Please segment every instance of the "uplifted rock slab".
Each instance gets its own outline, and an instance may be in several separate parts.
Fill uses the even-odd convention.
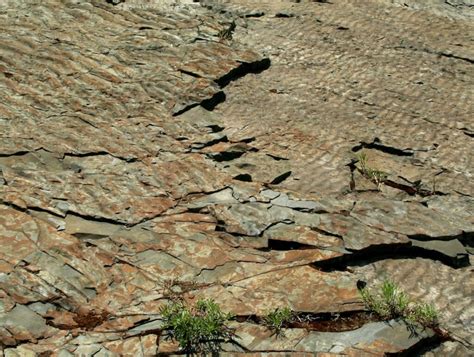
[[[163,339],[161,306],[178,297],[190,303],[200,298],[213,298],[227,311],[240,315],[233,323],[241,345],[223,344],[223,354],[252,353],[263,356],[289,353],[354,356],[406,353],[434,338],[428,330],[413,338],[401,322],[370,322],[355,330],[330,333],[287,328],[284,339],[276,339],[267,328],[255,322],[270,310],[285,306],[318,317],[327,313],[351,315],[365,308],[356,287],[360,279],[372,285],[386,277],[395,280],[415,300],[434,303],[442,314],[440,329],[448,331],[456,342],[439,344],[432,353],[470,354],[472,347],[472,262],[474,222],[473,145],[473,50],[470,35],[474,30],[464,2],[394,5],[394,1],[339,2],[234,0],[230,1],[88,1],[52,0],[40,2],[0,2],[0,341],[6,356],[152,356],[160,352],[181,353],[177,342]],[[370,176],[374,170],[383,171],[383,181]],[[361,154],[367,155],[365,169],[361,164]]]

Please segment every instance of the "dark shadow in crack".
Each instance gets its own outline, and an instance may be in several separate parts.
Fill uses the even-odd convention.
[[[440,346],[445,339],[444,339],[437,335],[429,337],[420,339],[421,340],[410,347],[402,351],[393,353],[387,352],[384,356],[391,357],[411,357],[424,356],[426,353],[431,351]]]
[[[218,91],[220,92],[215,93],[212,97],[204,100],[199,103],[193,103],[175,112],[173,112],[173,116],[178,116],[186,112],[191,109],[200,105],[205,109],[209,111],[211,111],[219,104],[225,101],[226,100],[226,96],[224,92],[222,91]]]
[[[217,162],[222,162],[231,161],[241,157],[241,156],[245,154],[245,151],[225,151],[221,152],[208,154],[207,155],[209,158]]]
[[[321,249],[317,247],[310,245],[292,241],[286,241],[280,240],[268,239],[267,247],[263,248],[258,248],[258,250],[265,251],[279,251],[298,250],[302,250]]]
[[[387,244],[371,246],[358,251],[352,251],[352,254],[346,254],[342,256],[313,263],[310,265],[320,270],[329,272],[334,271],[344,271],[351,266],[363,266],[387,259],[407,259],[422,258],[440,261],[442,263],[455,269],[465,267],[470,265],[469,259],[468,255],[459,255],[455,257],[451,257],[435,251],[413,246],[409,243],[399,243],[395,244]]]
[[[233,179],[236,180],[244,182],[252,182],[252,176],[249,174],[241,174],[234,176]]]
[[[393,155],[402,156],[413,156],[415,152],[411,149],[401,149],[394,147],[382,144],[378,138],[375,138],[373,142],[370,143],[362,142],[358,145],[354,146],[352,149],[353,152],[357,152],[364,148],[369,149],[374,149],[386,153]]]
[[[237,67],[233,69],[228,73],[215,81],[222,89],[231,82],[243,77],[248,74],[258,74],[269,68],[271,64],[271,60],[269,58],[265,58],[259,61],[249,63],[243,62]]]
[[[458,239],[464,247],[474,248],[474,232],[464,232]]]
[[[273,179],[270,183],[272,185],[277,185],[281,183],[291,176],[292,172],[291,170],[280,175]]]
[[[226,96],[224,92],[220,91],[215,94],[210,98],[202,101],[200,104],[203,108],[209,111],[212,111],[219,104],[225,101],[226,100]]]
[[[257,61],[249,63],[245,62],[241,62],[239,66],[233,69],[229,72],[223,76],[214,81],[220,86],[218,87],[223,88],[231,82],[236,80],[250,73],[256,74],[260,73],[269,68],[271,64],[271,60],[268,58],[264,58],[264,59]],[[215,109],[215,107],[226,100],[226,96],[223,91],[219,91],[210,98],[204,100],[199,103],[193,103],[175,112],[173,112],[173,116],[178,116],[191,109],[199,105],[201,105],[205,110],[211,111]]]
[[[364,310],[353,310],[355,311],[337,312],[314,313],[302,312],[294,312],[291,320],[284,323],[282,327],[285,328],[304,329],[308,331],[329,332],[339,332],[352,331],[360,328],[368,323],[384,321],[377,315]],[[236,320],[241,323],[251,323],[261,325],[265,325],[265,317],[254,315],[240,315],[235,317]]]

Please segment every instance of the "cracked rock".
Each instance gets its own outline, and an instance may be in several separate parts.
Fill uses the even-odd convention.
[[[414,355],[423,349],[426,356],[471,355],[473,350],[474,179],[472,128],[473,98],[472,6],[466,1],[369,0],[362,2],[324,1],[182,1],[89,1],[51,0],[38,2],[0,1],[0,344],[5,356],[146,356],[183,354],[178,342],[164,337],[161,308],[178,298],[191,304],[201,298],[214,299],[224,311],[237,315],[230,324],[238,338],[220,346],[223,354],[246,353],[261,357],[303,353],[357,356]],[[357,287],[363,281],[370,287],[388,278],[396,282],[414,301],[433,304],[440,313],[440,327],[411,334],[402,320],[381,321],[365,307]],[[261,322],[267,312],[288,306],[301,318],[313,319],[331,328],[317,330],[318,324],[287,325],[279,338]]]

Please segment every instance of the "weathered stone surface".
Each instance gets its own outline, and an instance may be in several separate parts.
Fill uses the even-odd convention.
[[[414,299],[432,303],[442,312],[441,327],[455,340],[441,343],[428,329],[414,338],[400,321],[371,322],[351,331],[327,332],[287,329],[280,339],[259,323],[233,321],[239,344],[223,344],[223,355],[251,355],[382,356],[386,353],[408,353],[434,339],[436,345],[426,356],[471,355],[474,343],[472,262],[474,225],[473,142],[474,60],[472,10],[469,1],[414,1],[370,0],[362,2],[327,1],[157,1],[50,0],[41,2],[0,2],[0,345],[4,356],[144,356],[180,352],[176,342],[163,339],[160,307],[177,294],[191,303],[201,297],[213,298],[227,311],[256,321],[269,310],[287,305],[300,314],[351,314],[364,308],[357,290],[358,279],[373,285],[385,278],[393,279]],[[234,20],[237,29],[231,34],[221,35]],[[376,170],[383,172],[381,181],[370,175]]]
[[[406,349],[424,338],[429,337],[430,333],[426,331],[416,335],[409,331],[405,324],[395,321],[391,321],[387,323],[371,323],[357,330],[339,333],[321,332],[311,332],[301,329],[285,329],[280,336],[272,336],[270,331],[260,326],[249,324],[241,324],[237,326],[236,339],[242,347],[248,350],[265,352],[270,351],[321,352],[336,353],[343,355],[351,355],[357,348],[360,352],[377,356],[382,356],[387,352],[395,352]]]
[[[441,315],[441,326],[449,331],[453,338],[472,348],[474,343],[473,336],[474,327],[472,297],[474,290],[474,280],[472,276],[473,270],[471,266],[458,269],[454,269],[435,261],[420,258],[411,260],[405,259],[387,259],[368,266],[357,268],[357,273],[361,278],[374,284],[386,278],[392,279],[414,298],[434,304]]]
[[[268,271],[268,265],[252,276],[235,277],[239,271],[236,266],[234,269],[235,273],[230,288],[212,287],[205,290],[205,294],[211,296],[231,311],[239,315],[263,315],[275,306],[289,306],[296,311],[307,312],[323,312],[350,311],[361,307],[355,282],[348,274],[334,273],[320,273],[307,266],[292,267],[285,269],[279,268]],[[271,300],[265,297],[274,296]],[[301,284],[302,280],[306,283]],[[302,260],[302,264],[306,263]]]
[[[375,201],[365,201],[356,204],[354,208],[351,212],[352,216],[364,224],[384,231],[393,232],[399,232],[408,236],[434,238],[438,238],[460,236],[465,232],[470,233],[472,226],[470,222],[464,221],[459,217],[455,216],[451,219],[451,217],[429,209],[418,203],[396,202],[385,200],[377,200]]]
[[[415,9],[422,9],[430,11],[435,13],[438,15],[447,16],[457,18],[465,18],[470,19],[474,18],[474,12],[472,8],[472,0],[451,0],[449,1],[431,0],[422,3],[415,1],[411,0],[407,1],[393,0],[381,0],[388,2],[396,4],[400,6],[409,7]]]
[[[461,357],[467,356],[472,352],[462,344],[458,342],[449,341],[444,343],[440,346],[422,355],[428,357],[442,356],[446,356]]]

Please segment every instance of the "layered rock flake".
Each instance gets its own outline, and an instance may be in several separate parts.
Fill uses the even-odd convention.
[[[183,353],[177,344],[164,336],[161,309],[176,294],[189,302],[208,297],[237,317],[231,322],[235,340],[221,345],[220,355],[285,356],[466,356],[474,354],[474,240],[474,14],[472,1],[256,1],[252,0],[206,1],[0,0],[0,356],[157,356]],[[413,299],[434,305],[440,312],[440,335],[430,329],[411,331],[402,320],[366,321],[350,328],[337,328],[337,319],[359,316],[366,309],[357,285],[375,286],[386,278],[394,281]],[[272,309],[287,306],[300,315],[332,320],[335,326],[322,330],[293,326],[276,335],[258,321]]]

